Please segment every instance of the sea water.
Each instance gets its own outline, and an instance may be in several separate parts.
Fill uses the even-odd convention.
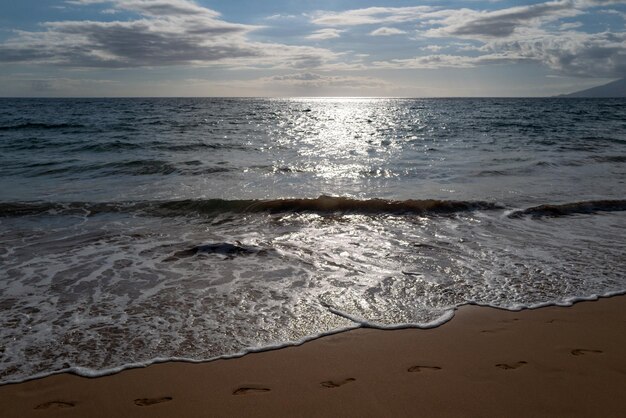
[[[626,100],[552,99],[0,99],[0,384],[67,370],[90,376],[173,358],[199,361],[288,344],[359,326],[390,327],[438,325],[451,317],[454,308],[469,302],[513,309],[571,302],[626,292]]]

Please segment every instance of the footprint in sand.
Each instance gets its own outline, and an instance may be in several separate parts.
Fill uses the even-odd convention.
[[[482,333],[498,333],[504,331],[506,331],[506,328],[493,328],[495,329],[489,329],[479,331]]]
[[[356,380],[355,378],[346,378],[346,379],[339,381],[325,381],[320,383],[322,387],[329,388],[335,388],[339,387]]]
[[[442,368],[438,366],[413,366],[407,369],[408,372],[416,372],[429,371],[441,370]]]
[[[153,398],[149,398],[135,399],[134,401],[135,405],[140,406],[149,406],[173,400],[173,398],[168,396],[166,397]]]
[[[600,350],[588,349],[575,349],[571,351],[571,354],[575,356],[579,356],[587,354],[601,354],[604,352]]]
[[[517,369],[527,364],[527,362],[525,361],[518,361],[520,362],[509,364],[496,364],[495,366],[501,369],[506,370],[510,370]]]
[[[55,409],[72,408],[76,405],[72,402],[60,401],[50,401],[36,406],[34,409],[38,410],[43,409]]]
[[[263,393],[271,391],[271,389],[265,387],[253,386],[243,386],[233,391],[233,395],[243,395],[255,393]]]

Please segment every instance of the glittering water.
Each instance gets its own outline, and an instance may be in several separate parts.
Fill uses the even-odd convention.
[[[521,99],[406,100],[390,99],[144,99],[72,100],[0,99],[0,380],[6,382],[70,368],[88,374],[164,358],[206,359],[288,342],[364,323],[385,326],[436,323],[449,316],[450,309],[469,301],[508,308],[558,303],[626,291],[626,192],[626,104],[625,100]]]

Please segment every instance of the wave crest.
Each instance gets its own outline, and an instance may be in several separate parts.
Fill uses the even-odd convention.
[[[584,201],[558,205],[550,204],[541,205],[513,212],[508,216],[512,218],[519,218],[525,216],[530,216],[534,218],[545,217],[556,217],[567,216],[577,214],[589,214],[599,212],[626,211],[626,200],[598,200],[596,201]]]
[[[352,214],[379,215],[419,215],[438,216],[475,211],[503,210],[507,208],[497,203],[481,201],[463,201],[428,199],[424,200],[396,200],[376,199],[362,200],[342,197],[321,196],[317,198],[304,198],[264,200],[232,200],[216,199],[130,202],[107,202],[101,203],[79,202],[60,203],[54,202],[8,202],[0,203],[0,217],[37,215],[47,213],[51,215],[81,215],[90,216],[102,213],[122,212],[127,213],[136,213],[152,216],[215,216],[227,213],[268,213],[272,214],[285,213]],[[599,212],[626,211],[626,200],[599,200],[557,204],[546,204],[515,211],[508,214],[508,218],[520,218],[528,215],[533,218],[566,216],[576,214],[591,214]]]

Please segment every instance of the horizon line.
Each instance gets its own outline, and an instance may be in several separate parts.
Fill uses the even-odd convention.
[[[552,96],[0,96],[0,99],[276,99],[280,100],[299,99],[369,99],[410,100],[426,100],[449,99],[553,99],[557,98],[568,99],[622,99],[626,97],[573,97],[568,94],[561,94]]]

